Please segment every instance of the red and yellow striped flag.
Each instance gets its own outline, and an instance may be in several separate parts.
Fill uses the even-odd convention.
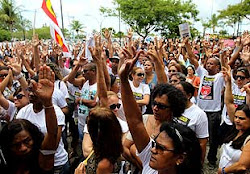
[[[42,7],[42,8],[44,11],[53,22],[58,26],[58,22],[57,21],[56,16],[52,7],[52,5],[50,1],[51,0],[43,0]]]

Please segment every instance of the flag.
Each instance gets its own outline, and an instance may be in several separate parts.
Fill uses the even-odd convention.
[[[51,23],[50,27],[50,31],[51,37],[55,40],[57,44],[61,46],[64,54],[64,56],[69,57],[71,57],[71,53],[70,55],[69,50],[65,43],[65,40],[60,28],[56,25],[53,23]]]
[[[58,26],[58,22],[57,21],[56,16],[52,7],[52,5],[50,1],[51,0],[43,0],[42,7],[42,8],[49,18]]]
[[[50,30],[51,36],[56,42],[58,44],[62,47],[63,53],[66,57],[71,57],[71,53],[70,55],[69,50],[66,45],[63,34],[60,29],[57,21],[56,16],[51,3],[50,0],[43,0],[42,7],[42,8],[46,14],[51,20],[52,21],[50,26]]]

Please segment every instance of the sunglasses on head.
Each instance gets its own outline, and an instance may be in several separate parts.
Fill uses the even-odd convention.
[[[246,78],[246,77],[238,75],[237,74],[236,79],[240,78],[240,80],[245,80]]]
[[[117,108],[119,109],[121,105],[120,103],[116,103],[118,104],[113,104],[109,106],[111,110],[113,110]]]
[[[20,100],[21,99],[26,95],[20,94],[18,94],[14,97],[16,97],[16,99]]]
[[[157,102],[155,101],[153,101],[152,105],[155,106],[157,106],[158,109],[164,109],[169,108],[171,107]]]
[[[144,77],[145,74],[143,73],[138,73],[137,76],[140,77]]]

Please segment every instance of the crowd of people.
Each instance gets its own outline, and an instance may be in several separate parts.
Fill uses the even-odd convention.
[[[85,42],[68,45],[73,55],[67,57],[56,43],[49,44],[39,39],[38,35],[34,35],[32,41],[9,43],[5,42],[0,44],[0,156],[0,172],[17,174],[21,173],[88,174],[107,174],[111,173],[128,174],[149,174],[153,173],[168,174],[180,174],[187,173],[200,174],[204,172],[203,166],[207,163],[210,170],[217,170],[217,174],[236,173],[246,173],[250,171],[250,43],[250,34],[245,32],[235,40],[234,45],[227,45],[223,39],[213,39],[209,40],[184,38],[178,39],[160,39],[156,38],[150,42],[133,38],[133,33],[130,29],[122,47],[112,39],[110,33],[107,29],[104,33],[95,33],[94,38],[94,46],[86,46]],[[85,50],[89,50],[92,58],[85,57]]]

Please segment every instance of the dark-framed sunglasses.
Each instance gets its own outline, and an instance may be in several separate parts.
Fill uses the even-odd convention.
[[[117,108],[119,109],[121,105],[120,103],[116,103],[118,104],[113,104],[109,106],[111,110],[113,110]]]
[[[156,138],[159,136],[160,132],[152,141],[152,148],[155,148],[160,151],[164,152],[165,151],[174,152],[174,149],[169,149],[167,148],[163,145],[159,144],[156,140]]]
[[[20,100],[21,99],[26,95],[20,94],[18,94],[14,97],[16,97],[16,99]]]
[[[158,109],[164,109],[169,108],[171,107],[157,102],[155,101],[154,100],[152,104],[153,108],[155,106],[157,106]]]
[[[143,73],[142,73],[135,74],[139,77],[144,77],[146,75]]]
[[[236,77],[237,80],[239,78],[241,80],[245,80],[246,78],[246,77],[238,75]]]

